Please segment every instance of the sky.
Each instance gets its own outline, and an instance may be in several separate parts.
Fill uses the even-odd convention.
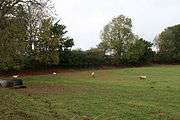
[[[180,23],[180,0],[51,0],[54,2],[57,16],[60,18],[62,23],[67,26],[68,35],[74,39],[75,44],[74,48],[80,48],[86,50],[97,46],[101,42],[100,37],[100,33],[103,29],[104,26],[114,18],[122,14],[131,18],[133,26],[133,32],[148,41],[153,41],[156,35],[158,34],[167,27],[175,25]]]

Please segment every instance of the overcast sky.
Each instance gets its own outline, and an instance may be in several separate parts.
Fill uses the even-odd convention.
[[[143,38],[151,42],[157,34],[161,32],[165,28],[176,24],[180,24],[180,0],[53,0],[55,4],[56,12],[58,16],[67,27],[70,37],[74,38],[75,44],[75,48],[81,48],[85,50],[96,46],[100,41],[100,32],[107,23],[113,18],[118,16],[122,14],[131,18],[133,23],[133,32]]]

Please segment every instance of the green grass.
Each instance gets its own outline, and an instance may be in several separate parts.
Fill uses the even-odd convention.
[[[160,66],[152,67],[130,68],[121,69],[103,70],[96,70],[95,72],[96,80],[92,79],[89,75],[91,71],[80,71],[55,75],[37,76],[29,76],[23,78],[27,87],[31,87],[33,89],[27,90],[0,89],[0,119],[5,120],[87,120],[87,118],[94,120],[180,120],[180,65],[175,65],[173,66]],[[137,77],[141,75],[147,75],[147,80],[141,80]],[[58,88],[62,88],[62,90],[58,90]]]

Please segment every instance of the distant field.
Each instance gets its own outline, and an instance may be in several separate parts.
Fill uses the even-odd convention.
[[[175,65],[173,66],[160,66],[152,67],[130,68],[119,69],[103,70],[95,70],[96,79],[91,78],[89,74],[93,71],[81,71],[62,73],[55,75],[29,76],[23,78],[27,87],[26,89],[21,89],[17,90],[11,89],[4,89],[0,88],[0,119],[3,120],[180,120],[180,65]],[[137,76],[146,75],[148,79],[144,80],[140,80]]]

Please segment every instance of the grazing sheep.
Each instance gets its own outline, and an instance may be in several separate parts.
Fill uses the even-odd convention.
[[[53,75],[56,75],[58,73],[54,72],[53,71]]]
[[[20,75],[14,75],[11,77],[16,78],[20,77],[18,76]]]
[[[146,79],[148,77],[144,76],[139,76],[140,79]]]
[[[91,78],[92,76],[95,80],[95,73],[93,71],[91,74]]]

